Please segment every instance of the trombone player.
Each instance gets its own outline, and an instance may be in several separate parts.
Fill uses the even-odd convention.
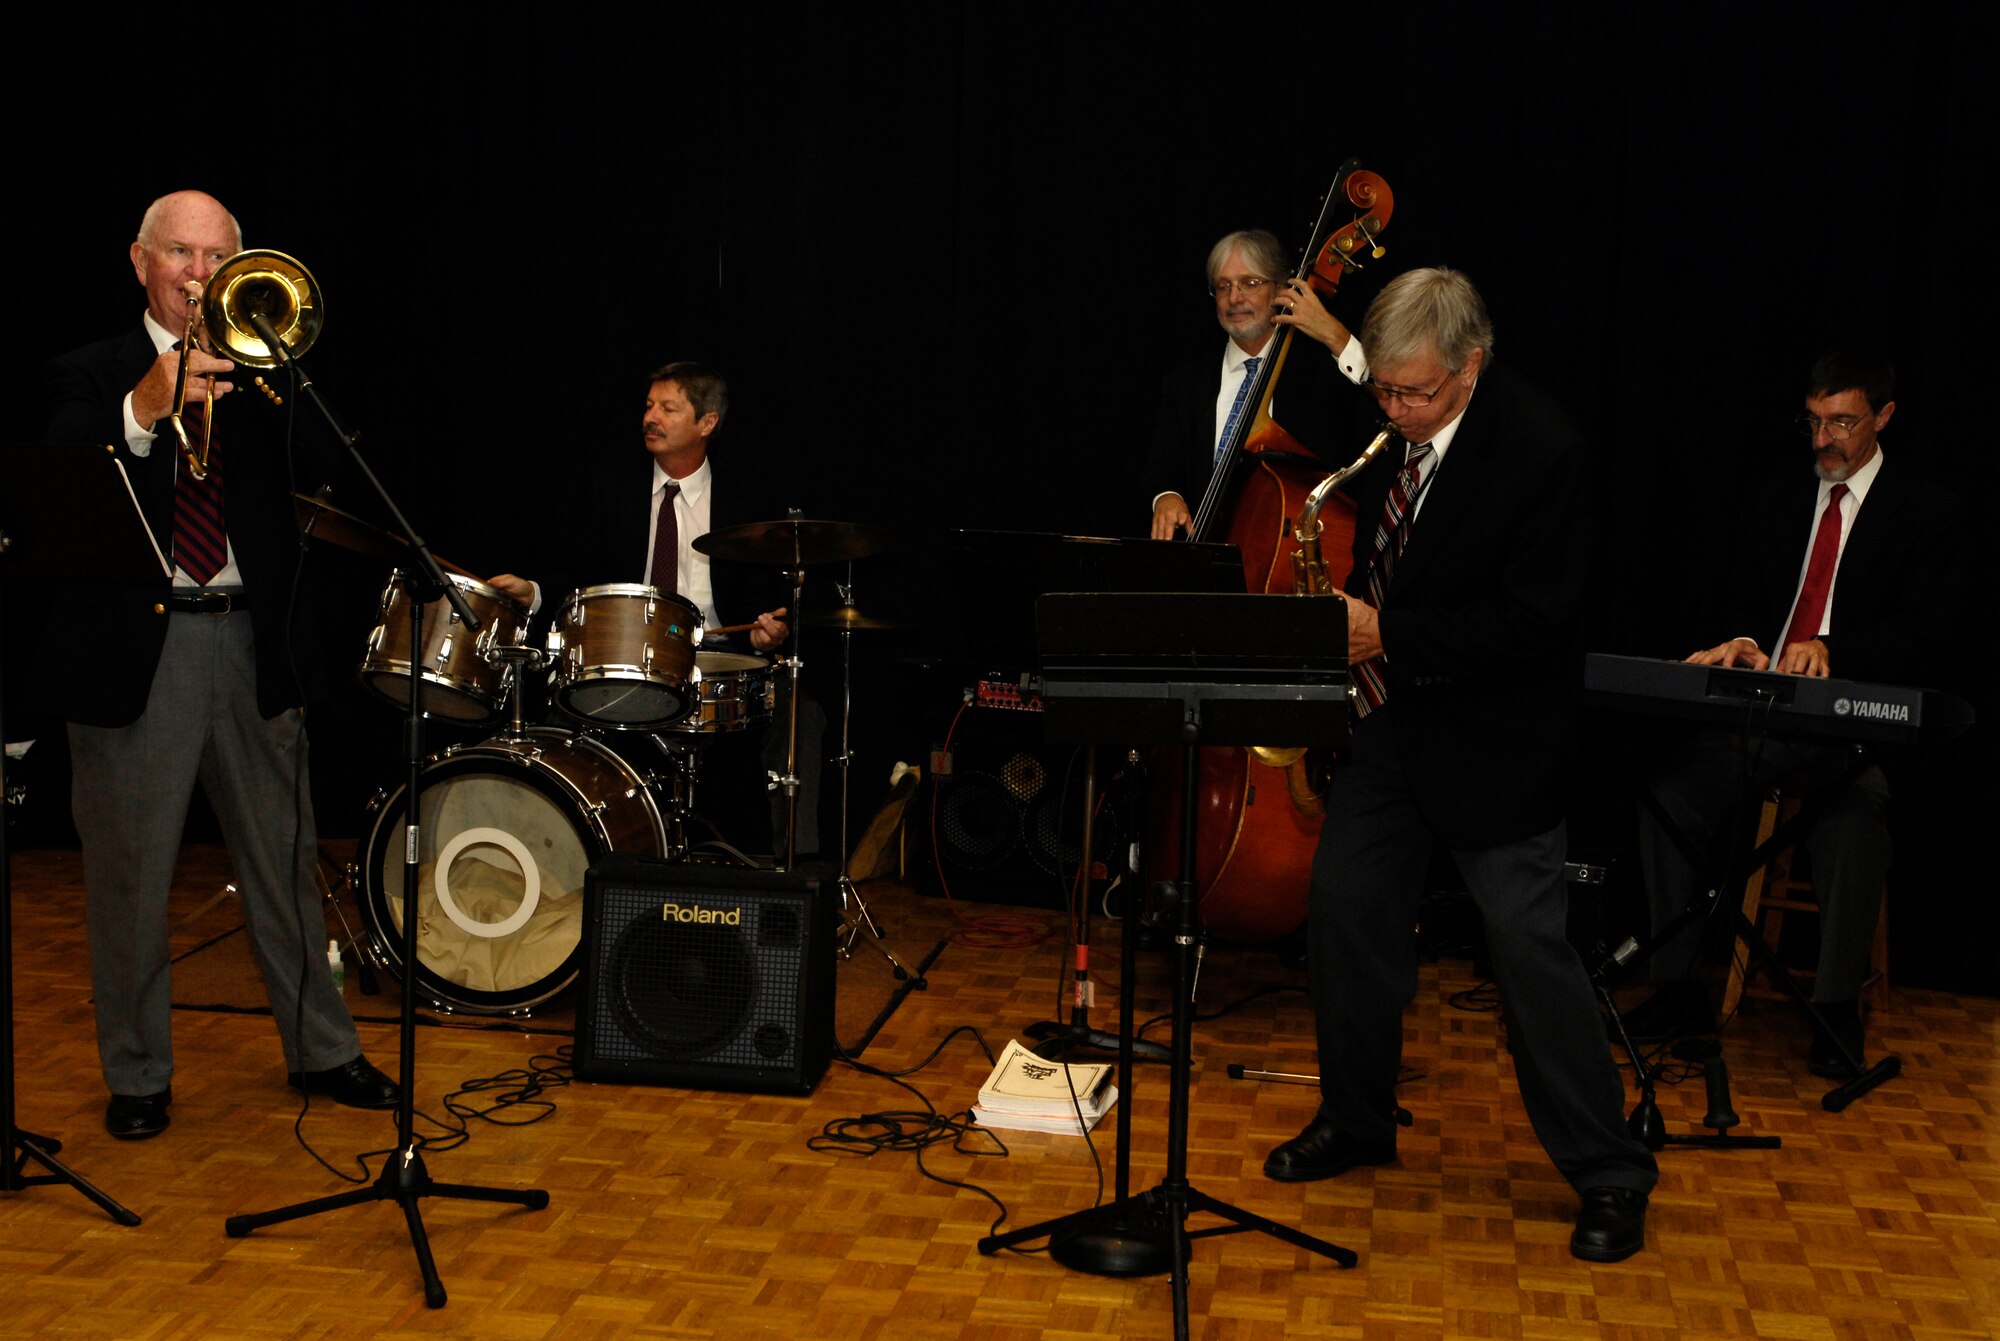
[[[318,664],[309,648],[291,646],[312,624],[293,615],[291,593],[299,553],[281,411],[257,396],[236,397],[206,425],[205,407],[232,392],[230,361],[176,345],[199,332],[190,307],[219,263],[242,249],[237,222],[218,201],[197,191],[164,196],[147,209],[129,258],[147,297],[142,322],[124,334],[71,352],[49,365],[45,442],[113,445],[163,562],[144,580],[56,592],[46,635],[66,656],[24,694],[30,706],[67,723],[73,773],[72,814],[82,842],[96,1019],[110,1136],[131,1140],[155,1136],[168,1128],[172,1075],[167,901],[184,821],[198,781],[220,820],[293,1087],[357,1107],[393,1107],[398,1088],[363,1057],[356,1030],[327,970],[300,688],[289,666]],[[199,479],[169,424],[185,401],[184,425],[208,457]],[[326,463],[299,460],[301,487],[322,482]]]

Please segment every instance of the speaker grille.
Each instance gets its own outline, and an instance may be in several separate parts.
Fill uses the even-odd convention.
[[[829,919],[816,881],[764,873],[629,861],[614,873],[594,870],[589,884],[588,943],[576,1054],[578,1074],[588,1079],[622,1079],[730,1088],[812,1089],[830,1056],[833,953]]]

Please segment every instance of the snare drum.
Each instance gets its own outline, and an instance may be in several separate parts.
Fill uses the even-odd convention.
[[[686,718],[668,729],[674,733],[703,734],[737,731],[764,722],[772,712],[777,681],[769,660],[759,656],[703,649],[695,654],[699,683],[698,707]]]
[[[469,634],[448,601],[442,596],[424,606],[423,654],[415,659],[423,686],[420,696],[422,711],[434,717],[477,723],[497,718],[506,704],[507,680],[502,667],[490,661],[487,654],[497,646],[521,646],[527,637],[527,612],[504,593],[474,579],[456,574],[447,574],[483,625],[476,635]],[[363,684],[400,706],[408,703],[412,659],[409,654],[410,596],[398,571],[381,594],[379,622],[369,635],[359,677]]]
[[[562,605],[549,638],[555,699],[564,712],[614,729],[655,730],[684,719],[695,709],[694,670],[701,615],[692,603],[647,585],[609,584],[586,588],[572,594]]]
[[[522,1016],[565,991],[580,974],[585,871],[608,854],[678,857],[686,851],[680,820],[686,800],[657,794],[677,779],[643,775],[604,742],[557,728],[533,728],[520,737],[501,737],[427,759],[420,778],[419,916],[415,974],[405,972],[403,932],[406,789],[379,794],[371,805],[372,823],[360,846],[362,913],[379,959],[420,998],[445,1011]]]

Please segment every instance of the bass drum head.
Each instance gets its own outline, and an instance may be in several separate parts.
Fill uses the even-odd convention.
[[[399,788],[379,804],[361,850],[363,913],[377,954],[393,974],[437,1010],[522,1016],[564,994],[580,973],[585,871],[609,852],[663,857],[671,855],[667,825],[649,788],[622,759],[598,741],[540,727],[523,740],[494,740],[435,759],[422,770],[418,866],[419,918],[415,979],[405,972],[403,940],[405,789]]]

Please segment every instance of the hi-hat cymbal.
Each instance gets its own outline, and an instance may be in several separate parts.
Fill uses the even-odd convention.
[[[894,547],[895,537],[887,530],[853,523],[800,519],[744,524],[708,533],[692,541],[695,549],[714,558],[771,565],[818,564],[847,561],[881,553]]]
[[[902,621],[870,616],[851,606],[844,606],[830,612],[807,617],[800,622],[807,627],[833,629],[839,631],[881,630],[905,627]]]
[[[400,565],[408,562],[411,550],[403,539],[315,497],[294,493],[297,520],[302,536],[370,557],[384,559]],[[472,576],[464,569],[434,555],[440,568],[466,576]]]

